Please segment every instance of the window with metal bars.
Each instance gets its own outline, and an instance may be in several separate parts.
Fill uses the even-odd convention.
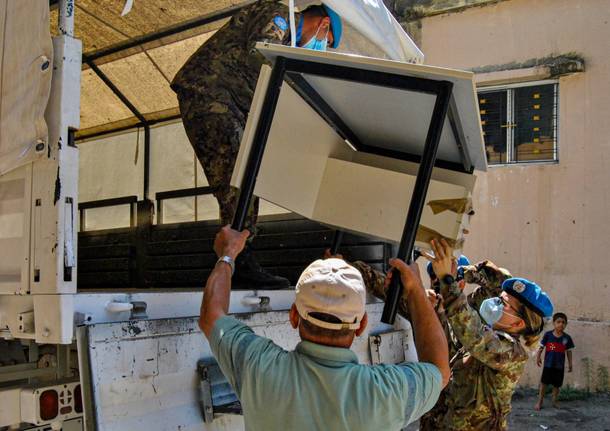
[[[558,118],[558,83],[553,81],[540,82],[482,89],[478,91],[479,106],[488,164],[507,164],[558,161],[557,142]]]

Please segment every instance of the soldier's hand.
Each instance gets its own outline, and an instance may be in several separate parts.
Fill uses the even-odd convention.
[[[247,239],[250,233],[247,229],[241,232],[231,229],[230,225],[226,225],[216,235],[214,243],[214,250],[218,257],[225,256],[225,255],[235,259],[244,248]]]
[[[537,358],[536,362],[538,367],[541,367],[542,365],[542,360],[540,356],[537,356]]]
[[[412,263],[411,265],[407,265],[403,260],[396,258],[389,260],[390,265],[394,268],[399,271],[402,283],[407,294],[413,289],[418,288],[423,288],[421,279],[419,275],[419,269],[416,263]],[[384,288],[386,291],[393,276],[393,271],[391,268],[386,277]]]
[[[422,255],[432,263],[432,267],[437,278],[441,279],[447,275],[456,276],[457,266],[454,258],[453,257],[453,250],[445,240],[441,238],[440,242],[437,240],[431,240],[431,246],[435,256],[432,256],[426,253]]]
[[[483,261],[477,264],[477,268],[478,270],[483,272],[489,278],[502,276],[502,272],[500,268],[495,264],[492,261],[486,260]]]
[[[442,297],[438,294],[432,289],[426,289],[426,294],[429,301],[433,308],[438,309],[436,308],[440,306],[438,305],[442,305]]]

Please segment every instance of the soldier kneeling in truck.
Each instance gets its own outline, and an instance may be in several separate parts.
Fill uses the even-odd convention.
[[[242,9],[235,15],[190,57],[173,79],[171,87],[177,94],[181,114],[185,130],[219,205],[222,226],[233,221],[237,203],[238,189],[229,186],[260,70],[265,58],[254,47],[256,42],[265,41],[278,44],[288,44],[290,40],[289,20],[289,8],[278,0],[260,0]],[[330,7],[323,5],[312,5],[297,15],[296,42],[298,47],[324,51],[327,47],[338,48],[341,39],[342,27],[341,19]],[[267,273],[259,264],[247,246],[236,262],[237,269],[233,282],[233,288],[260,289],[288,288],[290,284],[287,279]],[[259,203],[258,198],[253,198],[245,222],[245,227],[255,234]]]

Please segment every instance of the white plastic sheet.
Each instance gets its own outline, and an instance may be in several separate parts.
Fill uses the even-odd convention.
[[[44,115],[50,93],[53,55],[49,23],[49,2],[40,1],[5,0],[0,2],[0,31],[3,36],[0,46],[0,80],[1,84],[0,105],[0,175],[28,163],[36,157],[46,153],[48,133]],[[39,144],[39,152],[35,151]]]
[[[385,53],[389,59],[418,64],[422,64],[425,56],[404,30],[386,7],[382,0],[325,0],[322,2],[337,12],[345,22],[355,29]],[[319,2],[307,0],[296,0],[296,6],[301,10],[308,6]],[[289,6],[292,6],[293,1],[289,0]]]

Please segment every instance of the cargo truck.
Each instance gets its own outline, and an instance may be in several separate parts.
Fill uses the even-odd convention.
[[[197,324],[203,287],[216,258],[210,245],[218,228],[211,188],[197,178],[198,168],[183,161],[194,159],[175,112],[164,117],[142,113],[143,102],[127,96],[143,77],[134,57],[118,55],[134,49],[147,53],[159,41],[225,19],[250,2],[121,42],[97,52],[83,54],[83,43],[74,36],[75,1],[50,2],[56,36],[50,39],[48,3],[5,2],[0,125],[0,423],[0,429],[73,430],[243,430],[240,403],[221,373]],[[262,68],[232,181],[241,191],[240,214],[254,194],[267,201],[253,248],[263,267],[295,282],[301,270],[331,246],[350,260],[362,260],[384,272],[390,256],[409,256],[414,246],[425,247],[432,234],[446,237],[459,247],[472,210],[470,200],[475,183],[474,171],[487,169],[472,73],[420,65],[423,56],[385,9],[371,12],[372,2],[355,1],[333,6],[352,18],[353,27],[389,22],[397,35],[367,27],[362,33],[380,47],[378,58],[333,52],[321,53],[288,46],[256,45],[269,62]],[[395,315],[397,310],[370,296],[367,307],[371,329],[354,343],[353,348],[362,363],[393,363],[416,359],[409,322]],[[288,350],[300,340],[287,321],[295,290],[233,290],[229,312]],[[94,94],[93,111],[103,111],[104,94],[113,94],[114,110],[125,110],[133,120],[78,132],[89,112],[80,105]],[[172,179],[184,174],[180,166],[196,178],[192,187],[153,187],[171,169]],[[112,78],[111,63],[99,64],[103,56],[118,58],[116,65],[131,70],[118,85]],[[199,34],[173,47],[182,47],[202,40]],[[96,18],[90,9],[82,8],[82,15]]]

